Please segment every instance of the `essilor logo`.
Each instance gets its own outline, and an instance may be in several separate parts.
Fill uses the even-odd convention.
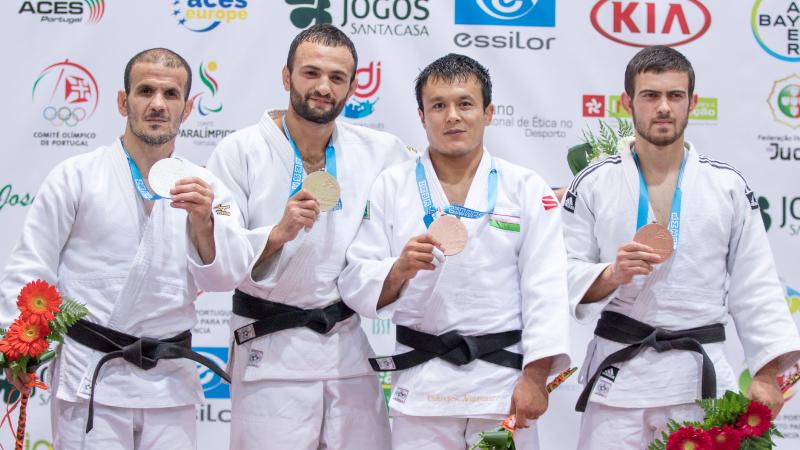
[[[514,20],[522,17],[531,12],[538,2],[538,0],[475,0],[476,4],[487,14],[499,20]]]

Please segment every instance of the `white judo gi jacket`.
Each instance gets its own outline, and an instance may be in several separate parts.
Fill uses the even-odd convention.
[[[251,249],[232,217],[218,212],[213,214],[216,257],[211,264],[203,265],[187,233],[187,211],[169,207],[169,200],[156,201],[149,216],[145,213],[143,201],[133,183],[127,159],[119,139],[110,145],[64,160],[46,177],[28,214],[19,240],[10,257],[0,282],[2,324],[8,325],[16,315],[16,298],[25,282],[40,279],[56,284],[62,295],[85,304],[90,312],[86,320],[135,336],[165,339],[193,328],[197,320],[194,303],[198,290],[221,291],[232,289],[245,274]],[[119,358],[102,366],[95,389],[95,402],[111,406],[131,408],[171,407],[193,404],[203,399],[195,362],[187,359],[160,360],[155,368],[145,371]],[[67,338],[60,349],[52,380],[53,393],[60,399],[72,402],[89,397],[91,376],[102,354]],[[227,191],[207,170],[195,167],[214,190],[216,210],[238,215]]]
[[[364,219],[358,235],[348,251],[348,266],[338,283],[344,299],[359,314],[369,317],[391,318],[395,324],[436,335],[455,330],[460,334],[474,336],[522,329],[522,341],[506,349],[523,355],[523,365],[545,357],[553,356],[552,375],[569,366],[569,320],[566,279],[566,264],[559,208],[548,185],[531,170],[494,158],[498,179],[496,206],[492,215],[474,219],[461,219],[469,234],[468,244],[461,253],[448,257],[433,271],[422,270],[407,283],[397,301],[376,312],[377,303],[385,278],[410,238],[426,232],[415,173],[416,160],[387,169],[377,180],[370,195],[370,216]],[[513,390],[521,374],[518,370],[478,360],[459,367],[437,358],[401,372],[395,379],[390,408],[402,414],[420,416],[446,416],[484,418],[503,418],[508,414]],[[463,206],[479,211],[487,211],[488,178],[493,157],[485,150]],[[428,151],[421,156],[434,205],[440,208],[449,204],[431,163]],[[395,353],[403,353],[412,349],[398,343]]]
[[[211,156],[207,167],[231,189],[239,210],[236,218],[245,229],[253,249],[252,269],[238,289],[250,295],[304,309],[322,308],[339,301],[338,278],[345,265],[345,252],[366,213],[367,195],[374,180],[383,169],[395,163],[412,158],[413,154],[396,136],[337,120],[332,137],[337,167],[337,180],[341,188],[342,209],[321,213],[310,232],[303,231],[260,267],[253,267],[265,248],[271,230],[281,219],[289,197],[294,151],[281,129],[274,122],[270,114],[282,116],[285,111],[267,110],[257,124],[234,133],[222,140]],[[305,327],[292,328],[263,336],[240,345],[233,344],[235,358],[249,358],[250,362],[241,381],[268,380],[320,380],[353,377],[373,373],[367,359],[372,352],[357,315],[338,323],[329,333],[323,335]],[[234,314],[230,323],[233,331],[254,321]]]
[[[700,155],[688,142],[687,160],[683,177],[679,243],[672,256],[647,276],[637,276],[601,301],[588,304],[578,304],[600,273],[615,260],[619,246],[632,240],[636,230],[640,180],[630,149],[588,167],[576,176],[565,195],[563,203],[565,240],[568,255],[570,302],[573,314],[580,321],[593,322],[602,310],[618,312],[655,327],[671,330],[680,330],[726,322],[729,314],[733,317],[750,371],[754,374],[771,360],[780,357],[780,370],[787,370],[800,356],[800,338],[786,304],[758,207],[757,198],[740,173],[729,165]],[[641,408],[665,406],[692,402],[700,397],[701,357],[698,353],[683,351],[657,352],[649,347],[632,360],[620,364],[616,374],[611,371],[596,384],[589,400],[611,406]],[[728,389],[737,391],[736,377],[724,355],[724,342],[703,345],[715,366],[718,396]],[[605,357],[625,346],[596,336],[590,343],[578,381],[585,383]],[[655,219],[650,207],[650,223]]]

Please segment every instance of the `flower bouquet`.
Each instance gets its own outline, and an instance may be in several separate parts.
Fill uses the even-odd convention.
[[[742,394],[726,391],[722,397],[717,399],[706,399],[695,401],[705,412],[704,421],[676,423],[673,419],[669,421],[666,431],[662,433],[662,437],[649,445],[648,450],[768,450],[774,447],[773,437],[783,437],[772,422],[773,417],[769,407],[756,401],[752,401]]]
[[[70,326],[89,313],[85,306],[73,300],[63,299],[56,288],[41,280],[37,280],[24,285],[16,301],[20,313],[8,329],[0,329],[0,368],[7,369],[14,378],[27,378],[22,394],[13,407],[9,408],[0,425],[8,419],[11,428],[10,414],[18,405],[20,409],[16,438],[16,449],[22,449],[25,432],[27,403],[32,388],[37,387],[47,390],[47,386],[38,380],[34,372],[39,366],[55,357],[55,350],[49,348],[52,342],[62,342]]]
[[[481,439],[474,445],[469,450],[516,450],[513,438],[516,424],[516,419],[514,415],[511,415],[503,421],[499,427],[494,430],[480,433]],[[553,379],[546,387],[547,392],[550,393],[577,371],[577,367],[573,367],[562,372]]]
[[[626,120],[617,118],[617,131],[600,119],[600,129],[599,134],[595,135],[591,130],[583,130],[582,143],[570,148],[567,153],[567,162],[574,176],[590,164],[620,153],[621,150],[629,146],[634,138],[634,129],[632,123]]]

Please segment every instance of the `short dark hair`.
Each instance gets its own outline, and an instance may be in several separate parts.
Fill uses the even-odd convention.
[[[191,68],[185,59],[174,51],[164,48],[151,48],[138,53],[129,60],[125,68],[124,75],[124,88],[126,95],[130,94],[130,77],[133,66],[138,63],[157,63],[169,68],[183,68],[187,74],[187,79],[185,85],[184,101],[188,99],[191,90],[192,78]]]
[[[488,71],[485,67],[475,60],[465,55],[451,53],[436,60],[423,69],[417,77],[415,81],[415,92],[419,110],[423,110],[422,93],[425,85],[429,79],[435,79],[450,83],[456,81],[467,81],[472,75],[478,81],[481,87],[484,109],[491,103],[492,89],[491,79]]]
[[[688,93],[690,97],[694,94],[695,80],[695,74],[692,66],[688,59],[680,52],[672,48],[658,45],[645,48],[638,52],[630,61],[627,66],[625,73],[625,92],[632,98],[635,93],[635,77],[639,74],[649,72],[658,74],[670,71],[682,72],[687,74],[689,79]]]
[[[286,65],[291,74],[294,64],[294,60],[297,49],[302,43],[307,42],[332,47],[345,46],[349,51],[353,59],[353,71],[351,77],[351,82],[355,79],[358,62],[357,52],[353,43],[346,34],[336,27],[330,24],[317,24],[306,29],[297,34],[290,45]]]

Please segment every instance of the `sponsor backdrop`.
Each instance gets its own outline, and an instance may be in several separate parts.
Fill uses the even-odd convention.
[[[800,186],[796,177],[800,162],[800,2],[781,0],[367,0],[54,0],[4,0],[0,6],[4,63],[0,76],[6,108],[0,114],[4,147],[0,158],[0,267],[4,266],[42,179],[57,162],[115,140],[125,125],[114,104],[126,61],[139,50],[162,45],[184,54],[193,68],[195,109],[181,130],[177,152],[202,165],[222,137],[257,120],[266,107],[284,107],[288,100],[279,80],[289,43],[299,30],[319,22],[336,24],[352,38],[359,50],[358,89],[343,113],[345,120],[397,134],[408,144],[424,148],[425,142],[412,90],[415,74],[430,61],[450,51],[474,56],[492,71],[496,116],[487,134],[487,145],[495,154],[539,171],[553,186],[565,185],[572,179],[565,160],[566,149],[579,142],[583,129],[627,117],[619,104],[625,64],[640,47],[653,44],[675,45],[690,58],[696,68],[699,101],[686,134],[702,153],[728,162],[741,169],[756,192],[792,312],[800,317],[800,276],[796,264],[800,248]],[[207,400],[196,409],[201,450],[227,448],[230,415],[229,388],[210,371],[200,370]],[[222,364],[227,360],[229,296],[205,293],[198,298],[199,322],[194,331],[196,349]],[[551,396],[550,408],[540,426],[543,449],[574,448],[580,416],[572,410],[579,390],[574,377]],[[25,450],[50,450],[49,392],[37,391],[32,400]],[[777,422],[785,436],[778,448],[787,449],[800,447],[800,400],[790,400]],[[378,354],[392,352],[394,327],[385,321],[364,321],[363,326]],[[573,357],[579,364],[592,329],[574,324]],[[729,340],[731,361],[747,384],[739,343]],[[0,389],[5,398],[11,387],[3,379]],[[390,389],[390,376],[380,376],[385,389]],[[7,431],[0,442],[11,445]]]

